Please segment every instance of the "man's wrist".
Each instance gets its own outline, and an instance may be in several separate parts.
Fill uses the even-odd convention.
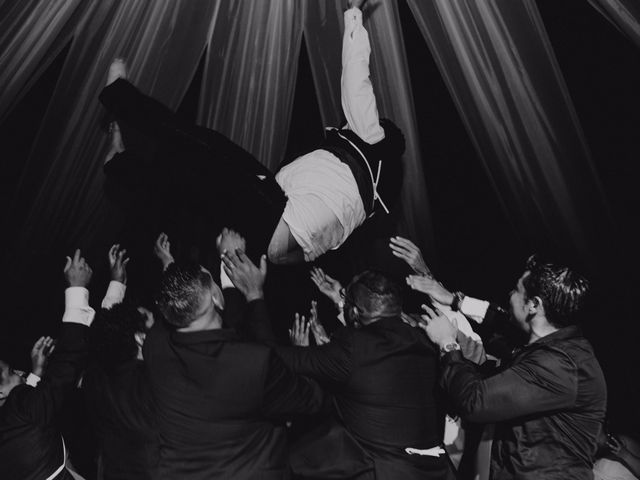
[[[246,299],[247,302],[251,302],[256,300],[260,300],[264,298],[264,294],[262,290],[258,291],[255,291],[249,292],[245,295]]]
[[[438,345],[441,351],[444,351],[446,347],[447,348],[454,344],[459,346],[455,337],[449,337],[443,339],[438,342]]]

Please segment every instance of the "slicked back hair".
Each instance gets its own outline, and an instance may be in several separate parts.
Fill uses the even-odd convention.
[[[157,304],[160,311],[168,323],[178,328],[188,327],[198,316],[203,297],[211,288],[212,276],[197,263],[182,263],[174,262],[165,270],[161,281]]]
[[[402,299],[401,290],[397,283],[383,273],[375,270],[367,270],[354,277],[347,289],[346,296],[347,300],[356,307],[365,324],[369,320],[376,318],[399,316],[402,310]]]
[[[541,260],[538,256],[533,255],[527,260],[526,270],[530,272],[523,280],[523,285],[528,300],[538,296],[542,301],[546,317],[549,322],[557,328],[561,328],[578,323],[577,314],[585,302],[589,288],[588,280],[568,267],[555,264]]]

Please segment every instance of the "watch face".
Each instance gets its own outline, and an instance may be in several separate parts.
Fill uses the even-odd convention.
[[[443,349],[446,352],[454,351],[455,350],[459,350],[460,348],[459,344],[455,343],[450,343],[446,345],[445,345]]]

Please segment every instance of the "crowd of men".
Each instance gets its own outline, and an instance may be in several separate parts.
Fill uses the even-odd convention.
[[[222,229],[213,246],[221,270],[173,257],[168,236],[161,233],[152,248],[162,267],[153,305],[144,305],[127,294],[127,252],[117,243],[108,252],[111,280],[99,308],[90,307],[88,290],[93,272],[79,250],[65,262],[65,311],[57,338],[41,337],[32,349],[33,370],[27,375],[0,361],[0,478],[5,479],[59,479],[82,478],[69,460],[69,451],[61,432],[61,412],[68,399],[79,391],[85,400],[96,442],[96,468],[84,476],[105,479],[430,479],[481,478],[504,479],[578,479],[609,478],[614,467],[632,479],[639,471],[632,452],[637,450],[637,439],[624,436],[613,449],[604,432],[607,397],[605,380],[594,351],[580,330],[581,311],[589,290],[589,281],[567,266],[531,256],[514,285],[507,308],[449,290],[433,276],[414,242],[396,235],[389,239],[388,252],[407,263],[413,274],[399,280],[392,272],[371,268],[355,273],[345,287],[316,265],[308,263],[310,278],[334,308],[321,310],[314,300],[309,315],[295,315],[287,345],[274,332],[265,283],[270,265],[309,262],[342,245],[350,234],[374,214],[387,214],[399,187],[403,134],[390,122],[379,119],[369,75],[369,39],[362,23],[361,0],[352,0],[345,14],[342,91],[347,126],[329,131],[326,143],[273,173],[219,133],[182,124],[171,112],[127,83],[123,63],[115,62],[101,100],[115,118],[105,173],[131,190],[130,202],[152,195],[132,179],[149,165],[149,156],[140,152],[150,139],[167,141],[168,149],[154,147],[156,173],[149,177],[162,196],[181,182],[174,158],[179,155],[189,175],[185,182],[214,181],[216,188],[200,189],[192,204],[234,227]],[[467,432],[462,460],[453,463],[445,444],[445,425],[458,418]],[[422,295],[418,310],[405,303],[408,292]],[[337,328],[328,328],[328,316],[338,317]],[[483,438],[493,442],[489,454],[482,448]],[[135,134],[149,137],[143,142],[134,141]]]
[[[92,270],[78,250],[66,263],[66,307],[57,341],[41,337],[32,348],[33,371],[27,376],[2,363],[0,439],[3,478],[73,478],[58,418],[65,400],[79,387],[86,399],[98,445],[101,478],[363,478],[456,478],[457,473],[443,446],[443,427],[446,412],[474,425],[494,425],[490,478],[591,478],[606,411],[606,385],[596,357],[579,328],[580,309],[588,289],[588,281],[568,268],[531,257],[510,295],[509,318],[524,332],[524,341],[499,360],[486,352],[483,340],[461,324],[468,318],[483,325],[482,334],[500,330],[502,308],[446,289],[429,272],[418,254],[415,272],[405,280],[410,287],[425,294],[422,312],[410,313],[403,310],[403,287],[386,273],[369,270],[356,274],[346,288],[317,267],[310,273],[319,290],[333,300],[345,324],[328,335],[315,305],[309,319],[297,317],[291,328],[292,345],[282,345],[274,336],[264,294],[268,260],[263,256],[257,265],[245,254],[246,242],[235,231],[224,229],[217,246],[223,265],[221,279],[214,279],[205,266],[174,260],[166,234],[156,239],[155,252],[164,266],[154,313],[126,298],[126,251],[115,244],[110,251],[111,283],[97,312],[88,303]],[[409,260],[417,248],[408,240],[396,237],[391,247]],[[473,444],[465,455],[476,455]]]

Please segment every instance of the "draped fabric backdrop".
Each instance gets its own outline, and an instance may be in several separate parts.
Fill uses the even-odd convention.
[[[588,0],[592,5],[633,42],[640,47],[640,3],[636,0]]]
[[[17,240],[8,255],[17,260],[22,254],[91,245],[100,250],[113,240],[114,221],[104,199],[102,165],[107,143],[102,110],[97,100],[112,58],[123,56],[130,66],[130,79],[144,91],[176,109],[187,90],[205,51],[206,55],[198,118],[202,124],[221,130],[273,169],[280,163],[287,142],[301,40],[304,33],[323,120],[326,125],[337,125],[341,115],[339,85],[342,3],[338,0],[245,0],[146,0],[122,2],[115,0],[0,0],[0,121],[5,119],[64,47],[71,45],[57,84],[15,190],[14,202],[3,206],[3,213],[18,230]],[[589,255],[594,250],[594,231],[608,222],[607,209],[574,108],[533,0],[407,0],[507,214],[519,232],[533,239]],[[404,131],[407,139],[406,174],[402,200],[402,233],[417,240],[422,248],[432,253],[432,234],[408,70],[396,1],[384,0],[370,6],[373,11],[367,25],[372,37],[372,77],[382,115],[394,119]],[[639,9],[635,0],[588,0],[638,44]]]
[[[183,97],[206,49],[206,60],[198,116],[201,124],[220,130],[275,170],[286,150],[303,28],[309,39],[309,48],[323,119],[330,126],[340,117],[339,88],[342,16],[340,2],[281,0],[219,1],[169,0],[122,2],[114,0],[39,2],[1,0],[0,87],[4,93],[0,105],[0,119],[4,118],[53,58],[71,40],[71,46],[56,87],[18,185],[14,201],[6,209],[20,233],[11,257],[18,258],[15,252],[45,252],[54,247],[68,250],[79,244],[100,251],[115,239],[110,228],[115,224],[104,199],[102,165],[108,140],[102,124],[104,114],[97,100],[113,57],[125,57],[130,69],[130,78],[139,88],[175,109]],[[403,196],[403,234],[415,239],[425,250],[433,247],[409,78],[396,4],[392,2],[377,8],[369,25],[373,39],[373,74],[382,114],[394,119],[405,131],[408,148],[405,158],[407,174]]]
[[[582,260],[592,260],[598,245],[598,230],[609,223],[608,209],[578,119],[534,1],[489,0],[480,2],[472,0],[407,0],[462,118],[506,211],[516,228],[535,244],[551,245],[573,253]]]

